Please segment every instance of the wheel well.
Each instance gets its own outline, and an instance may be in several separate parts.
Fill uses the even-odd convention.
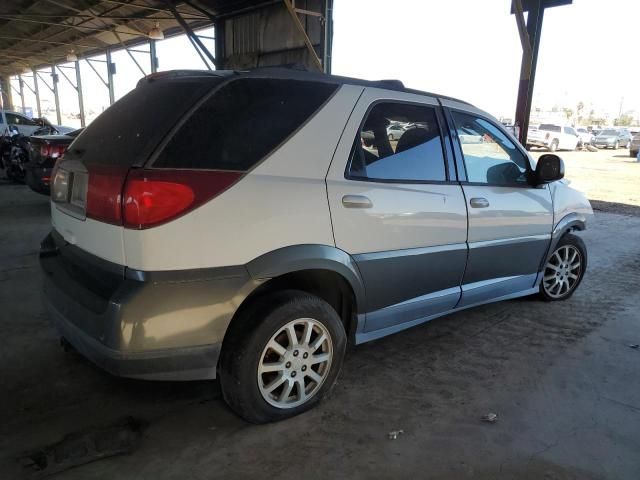
[[[292,272],[270,279],[259,286],[245,299],[235,313],[227,329],[228,333],[239,316],[240,312],[258,298],[281,290],[295,290],[302,291],[321,298],[334,308],[343,322],[347,334],[350,338],[356,327],[356,301],[354,292],[350,284],[342,275],[330,270],[312,269]]]

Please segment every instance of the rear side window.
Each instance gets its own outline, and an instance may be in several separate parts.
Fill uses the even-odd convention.
[[[255,165],[283,142],[319,109],[338,87],[334,84],[294,80],[245,78],[231,81],[205,101],[184,124],[169,142],[154,162],[153,167],[158,168],[208,169],[244,172]]]
[[[223,80],[219,78],[193,78],[187,79],[155,81],[141,84],[111,106],[95,119],[74,141],[71,148],[65,155],[65,159],[78,159],[87,164],[95,164],[119,166],[142,165],[148,158],[155,148],[169,131],[189,109],[208,91]]]
[[[562,131],[561,130],[560,126],[549,124],[541,124],[538,128],[538,130],[550,131],[559,133]]]
[[[441,138],[435,110],[433,107],[399,103],[379,103],[370,110],[362,126],[353,149],[346,177],[359,180],[411,182],[446,181],[446,172]]]

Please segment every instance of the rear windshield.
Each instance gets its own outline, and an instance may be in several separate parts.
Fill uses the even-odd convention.
[[[74,141],[71,148],[65,155],[65,159],[78,159],[87,164],[102,164],[122,166],[133,165],[139,166],[143,164],[161,140],[197,100],[201,98],[223,79],[209,78],[184,78],[172,80],[154,81],[142,83],[98,116]]]
[[[315,113],[337,88],[337,84],[294,80],[245,78],[231,81],[203,103],[185,123],[168,143],[152,165],[156,168],[177,168],[246,171],[275,149]]]
[[[618,131],[609,129],[610,130],[604,130],[599,134],[602,135],[608,135],[613,136],[618,134]]]
[[[541,124],[538,129],[540,130],[556,132],[560,132],[561,130],[560,126],[558,126],[550,124]]]

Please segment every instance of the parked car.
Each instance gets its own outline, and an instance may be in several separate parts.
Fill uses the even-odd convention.
[[[630,149],[630,156],[634,158],[636,158],[640,149],[640,133],[633,136],[629,149]]]
[[[579,138],[578,134],[574,128],[567,125],[542,124],[536,129],[529,129],[526,142],[528,147],[534,146],[547,148],[551,152],[558,150],[575,150],[579,143]]]
[[[391,123],[387,128],[387,135],[389,140],[398,140],[402,136],[406,129],[405,125],[398,123]]]
[[[579,137],[579,144],[582,145],[587,144],[591,144],[592,138],[593,140],[593,135],[584,127],[579,127],[575,129]]]
[[[284,69],[239,72],[164,73],[152,75],[100,115],[79,135],[56,166],[51,195],[53,229],[41,245],[45,305],[65,341],[98,365],[118,376],[162,380],[220,379],[223,396],[232,409],[248,421],[259,423],[287,418],[313,407],[330,391],[341,368],[347,342],[362,344],[453,312],[496,301],[536,294],[549,301],[569,299],[581,282],[587,265],[587,250],[582,240],[571,232],[584,229],[593,213],[587,198],[563,181],[564,163],[554,154],[543,155],[535,162],[495,118],[467,103],[443,96],[404,89],[399,82],[373,82]],[[386,128],[393,122],[416,124],[391,145]],[[373,133],[372,147],[362,148],[362,132]],[[459,141],[459,131],[481,142]]]
[[[67,148],[75,138],[83,129],[79,129],[66,134],[40,135],[30,136],[28,146],[29,160],[26,166],[26,183],[32,190],[38,193],[49,195],[50,189],[51,172],[57,160],[62,157]]]
[[[9,126],[15,126],[20,134],[27,136],[33,135],[38,130],[48,125],[54,127],[59,132],[69,131],[73,130],[72,128],[52,125],[44,119],[32,119],[20,113],[7,110],[0,110],[0,134],[6,134]]]
[[[601,148],[610,148],[617,149],[621,147],[625,148],[629,148],[631,141],[631,135],[627,129],[605,129],[592,139],[592,145]]]

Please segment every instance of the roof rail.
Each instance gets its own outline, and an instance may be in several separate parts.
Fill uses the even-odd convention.
[[[384,88],[399,89],[405,90],[405,87],[402,81],[395,79],[383,79],[381,80],[371,81],[372,85]]]

